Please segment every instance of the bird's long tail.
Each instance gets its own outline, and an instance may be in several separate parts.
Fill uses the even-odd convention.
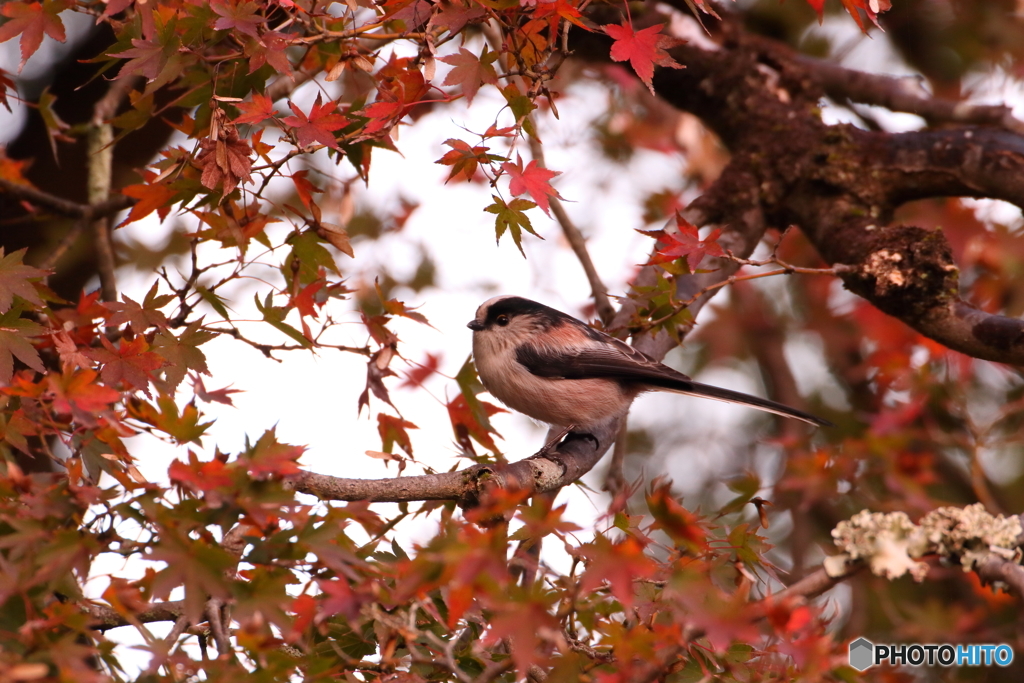
[[[766,399],[727,389],[701,383],[691,380],[666,379],[664,381],[648,382],[656,385],[660,389],[678,393],[703,397],[730,403],[744,405],[775,414],[796,419],[819,426],[835,426],[830,421],[791,407]]]

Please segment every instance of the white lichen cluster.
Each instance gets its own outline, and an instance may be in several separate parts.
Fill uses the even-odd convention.
[[[1017,539],[1023,534],[1019,517],[992,516],[978,503],[965,508],[945,507],[932,511],[916,524],[903,512],[887,513],[862,511],[849,520],[840,522],[831,534],[842,554],[827,558],[824,569],[832,576],[842,576],[849,561],[866,560],[874,574],[893,579],[908,573],[920,582],[927,573],[929,567],[918,559],[930,553],[946,559],[958,559],[964,570],[969,571],[991,555],[1019,562],[1022,556]]]

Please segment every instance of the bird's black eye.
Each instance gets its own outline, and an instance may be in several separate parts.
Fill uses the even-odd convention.
[[[508,315],[502,314],[496,317],[496,322],[498,325],[503,327],[508,325],[510,320]]]

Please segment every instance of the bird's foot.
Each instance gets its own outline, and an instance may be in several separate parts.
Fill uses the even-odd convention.
[[[530,457],[537,458],[546,457],[552,453],[564,437],[571,433],[574,425],[568,425],[560,430],[536,453]]]
[[[532,458],[540,458],[545,457],[551,454],[563,440],[576,439],[588,439],[594,443],[595,448],[599,448],[600,444],[597,438],[588,432],[575,432],[576,425],[568,425],[557,432],[545,445],[545,446],[532,456]]]

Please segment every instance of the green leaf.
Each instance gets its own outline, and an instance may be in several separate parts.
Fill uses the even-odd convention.
[[[537,107],[530,97],[522,93],[516,85],[513,83],[501,90],[501,91],[515,117],[517,125],[521,125],[523,130],[532,137],[536,137],[536,133],[532,121],[529,115]]]
[[[288,312],[288,309],[283,307],[276,307],[271,304],[271,295],[268,294],[264,303],[262,305],[257,294],[253,296],[258,310],[263,316],[264,321],[288,336],[297,342],[304,348],[312,348],[313,344],[295,328],[283,322],[284,319]]]
[[[525,258],[521,243],[523,230],[540,237],[534,230],[530,221],[524,212],[529,209],[533,208],[537,205],[530,201],[522,199],[514,199],[508,203],[496,195],[492,195],[494,203],[485,208],[486,211],[496,215],[495,223],[496,237],[499,242],[501,237],[505,232],[509,231],[517,247]]]
[[[230,320],[229,308],[226,304],[224,299],[210,290],[200,285],[196,285],[195,289],[200,295],[219,315],[226,320]]]
[[[720,511],[720,514],[730,514],[738,511],[748,504],[761,488],[760,478],[754,472],[748,472],[743,476],[732,480],[727,483],[729,489],[738,494],[737,496],[725,504]]]
[[[320,238],[314,230],[308,230],[289,236],[287,242],[292,246],[292,250],[281,267],[282,273],[289,282],[292,277],[292,264],[298,261],[298,274],[299,282],[303,285],[307,285],[320,279],[319,270],[322,267],[340,276],[340,272],[332,254],[324,245],[325,241]]]
[[[455,378],[458,386],[474,419],[488,431],[492,431],[492,427],[489,421],[489,416],[482,402],[476,396],[485,390],[478,377],[472,358],[468,356]]]

